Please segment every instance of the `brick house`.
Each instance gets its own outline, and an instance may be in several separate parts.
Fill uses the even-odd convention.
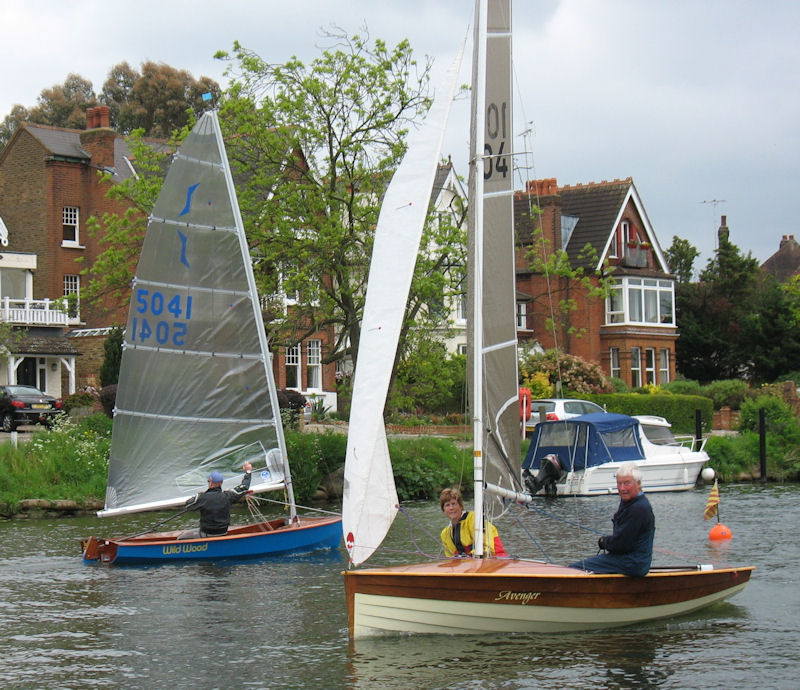
[[[521,346],[537,344],[547,350],[558,344],[562,351],[598,363],[606,375],[620,378],[633,387],[673,380],[675,376],[675,345],[678,335],[675,320],[674,280],[632,178],[560,187],[554,178],[527,182],[525,190],[515,194],[515,223],[518,240],[516,260],[518,311],[518,333]],[[533,230],[541,226],[545,249],[565,249],[572,268],[582,268],[588,277],[602,273],[607,262],[616,285],[607,299],[588,297],[585,289],[558,277],[546,277],[530,270],[527,255],[532,246]],[[578,308],[549,331],[545,326],[551,307],[550,294],[555,302],[566,298],[574,301]],[[596,253],[588,256],[584,250],[588,244]],[[580,333],[570,333],[569,326],[580,328]],[[540,217],[531,211],[534,206],[541,210]]]
[[[38,384],[54,396],[73,392],[82,385],[99,385],[99,372],[104,356],[103,344],[111,327],[126,324],[129,298],[95,307],[81,303],[80,292],[87,278],[79,273],[92,266],[103,249],[98,238],[90,237],[85,225],[88,218],[108,212],[122,214],[126,208],[122,203],[105,198],[110,184],[118,184],[136,173],[126,140],[109,127],[109,107],[88,108],[86,130],[76,130],[26,123],[20,126],[0,154],[0,237],[10,251],[0,253],[0,295],[3,299],[0,319],[28,329],[26,337],[12,354],[5,381]],[[332,333],[314,332],[293,348],[274,353],[273,368],[278,388],[288,387],[326,398],[326,404],[335,406],[335,364],[322,364],[323,353],[332,341]],[[68,308],[57,309],[53,302],[71,294]],[[19,275],[9,272],[9,258],[13,253]],[[98,171],[112,172],[111,182],[101,182]],[[45,327],[38,324],[46,310],[49,320]],[[291,309],[291,298],[283,298],[284,309]]]
[[[763,273],[773,276],[779,282],[784,283],[800,273],[800,245],[795,239],[794,235],[783,235],[780,241],[778,250],[760,265]],[[726,228],[726,217],[722,216],[722,226]]]

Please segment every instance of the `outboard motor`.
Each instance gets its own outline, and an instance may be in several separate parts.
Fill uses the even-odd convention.
[[[529,469],[524,469],[522,473],[523,479],[531,495],[537,494],[540,490],[544,489],[545,496],[557,496],[557,490],[556,484],[566,473],[557,455],[553,454],[548,454],[543,457],[540,462],[540,468],[536,476]]]

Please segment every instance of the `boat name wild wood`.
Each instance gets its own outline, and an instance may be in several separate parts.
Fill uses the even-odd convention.
[[[164,555],[168,555],[180,553],[189,553],[205,551],[208,549],[208,543],[201,544],[194,544],[172,545],[163,547],[162,551]]]

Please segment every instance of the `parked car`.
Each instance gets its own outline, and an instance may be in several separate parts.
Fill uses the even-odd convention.
[[[0,415],[2,430],[6,432],[13,432],[19,425],[41,423],[47,426],[51,425],[54,417],[62,412],[63,404],[62,400],[46,394],[34,387],[23,385],[5,385],[0,387]]]
[[[597,404],[589,401],[577,399],[549,398],[551,399],[536,399],[531,402],[531,416],[526,422],[526,432],[532,431],[540,420],[540,409],[544,407],[546,421],[555,421],[567,419],[585,414],[602,413],[607,412],[604,408]]]

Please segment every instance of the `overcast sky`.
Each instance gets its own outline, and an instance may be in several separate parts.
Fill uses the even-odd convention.
[[[703,253],[695,268],[702,267],[713,253],[720,217],[726,214],[732,241],[762,262],[777,250],[782,234],[800,234],[793,206],[800,184],[800,1],[771,0],[761,3],[727,0],[516,0],[513,6],[517,133],[530,129],[532,136],[516,145],[533,153],[525,178],[555,177],[561,185],[632,177],[663,248],[670,246],[674,235],[687,239]],[[224,82],[224,64],[212,58],[217,49],[229,50],[235,39],[270,62],[283,62],[293,55],[310,61],[323,45],[321,30],[335,24],[354,34],[367,26],[370,36],[394,44],[407,37],[418,57],[433,56],[437,73],[450,63],[473,18],[470,0],[215,0],[0,0],[0,119],[17,103],[31,108],[42,90],[63,82],[71,71],[91,81],[98,93],[111,67],[124,60],[137,69],[148,59]],[[467,103],[455,104],[444,152],[451,155],[460,173],[466,176]],[[463,81],[468,81],[469,56],[463,65]]]

